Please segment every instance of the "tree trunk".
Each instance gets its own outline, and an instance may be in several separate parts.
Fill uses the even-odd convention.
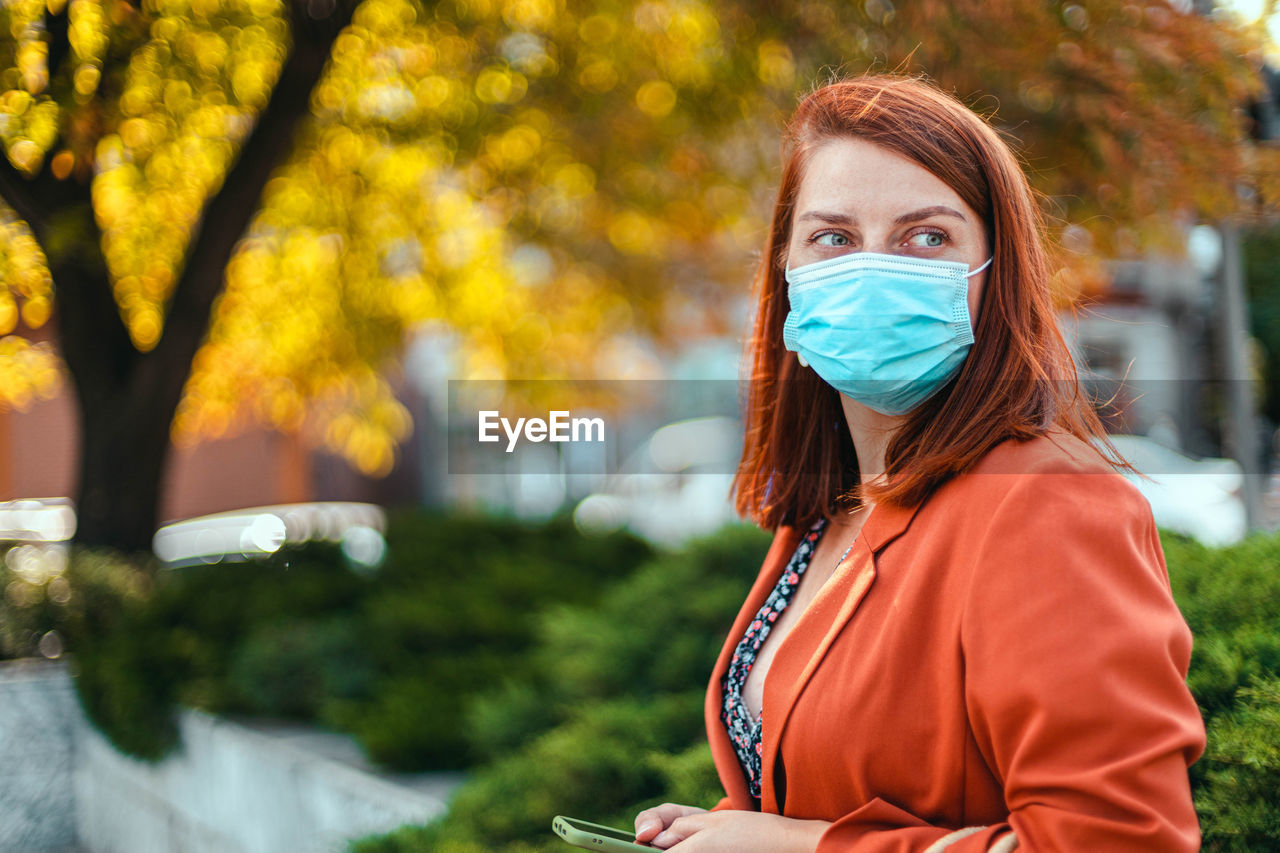
[[[148,387],[135,380],[110,388],[99,388],[79,393],[81,433],[76,541],[84,545],[112,547],[127,552],[149,551],[157,524],[162,480],[169,451],[168,429],[183,385],[174,388]]]
[[[174,372],[157,372],[157,353],[142,354],[134,348],[116,307],[101,250],[101,236],[87,203],[59,213],[54,244],[63,249],[49,260],[56,287],[59,345],[72,379],[78,405],[80,446],[76,542],[93,546],[109,546],[129,553],[149,550],[158,514],[160,487],[169,444],[168,431],[185,380]]]

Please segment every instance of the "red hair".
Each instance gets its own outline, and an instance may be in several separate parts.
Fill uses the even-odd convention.
[[[995,130],[957,99],[921,80],[890,75],[869,75],[825,85],[803,100],[788,126],[783,143],[784,169],[764,254],[754,283],[760,297],[747,353],[751,372],[747,391],[744,450],[733,485],[737,511],[769,530],[783,524],[806,526],[864,498],[907,506],[918,504],[943,482],[972,468],[994,446],[1007,438],[1028,439],[1054,428],[1107,445],[1103,428],[1089,401],[1081,394],[1074,363],[1056,324],[1049,285],[1050,269],[1040,209],[1017,159]],[[796,197],[810,153],[827,140],[846,136],[869,141],[918,163],[950,186],[983,221],[994,260],[986,279],[973,347],[955,378],[907,417],[886,448],[886,485],[861,487],[857,460],[837,392],[783,346],[783,325],[789,309],[785,273]]]

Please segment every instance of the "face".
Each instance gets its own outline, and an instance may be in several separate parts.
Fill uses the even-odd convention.
[[[966,263],[974,270],[990,257],[982,219],[946,183],[925,168],[899,154],[859,138],[843,137],[827,141],[811,153],[799,188],[788,251],[788,266],[792,269],[848,253],[863,251]],[[975,327],[988,268],[969,279],[968,308]]]

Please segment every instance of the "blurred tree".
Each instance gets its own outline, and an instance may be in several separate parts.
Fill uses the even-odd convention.
[[[15,294],[22,296],[21,318],[28,327],[40,327],[56,304],[59,348],[76,387],[81,427],[80,487],[77,501],[81,541],[138,550],[148,548],[155,523],[158,490],[172,417],[222,283],[224,269],[275,167],[286,160],[334,40],[351,19],[351,7],[306,0],[296,2],[290,16],[258,25],[248,7],[221,12],[226,26],[243,23],[229,42],[212,29],[187,28],[160,9],[145,11],[123,2],[37,2],[7,4],[2,14],[7,33],[3,115],[7,159],[0,163],[0,191],[23,223],[10,222],[15,244],[0,311],[6,333],[16,325]],[[209,22],[210,3],[190,13]],[[256,126],[250,120],[254,106],[260,111]],[[233,164],[233,141],[241,144]],[[294,43],[286,58],[284,40]]]
[[[1034,180],[1050,199],[1066,245],[1079,251],[1058,279],[1064,299],[1081,291],[1089,252],[1122,253],[1176,243],[1188,217],[1222,215],[1238,206],[1237,186],[1252,186],[1264,204],[1280,200],[1275,151],[1250,146],[1242,107],[1253,85],[1250,37],[1225,19],[1187,14],[1165,0],[1064,3],[1035,0],[920,0],[914,3],[733,0],[365,0],[353,11],[348,0],[17,0],[0,7],[0,193],[12,208],[0,246],[0,401],[19,404],[54,387],[59,373],[52,349],[25,334],[56,316],[59,348],[79,397],[83,430],[78,539],[144,549],[152,532],[166,443],[220,436],[253,421],[308,435],[370,474],[388,470],[409,422],[385,380],[407,333],[424,320],[443,320],[467,341],[461,376],[627,376],[644,367],[642,337],[675,340],[709,331],[739,332],[730,307],[743,296],[763,233],[777,170],[777,132],[799,93],[834,68],[853,73],[870,66],[928,73],[1023,141]]]

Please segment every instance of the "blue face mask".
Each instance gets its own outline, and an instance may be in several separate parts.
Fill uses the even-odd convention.
[[[992,263],[993,258],[971,272],[965,264],[859,251],[786,271],[790,309],[784,325],[785,348],[798,354],[801,365],[811,366],[820,377],[844,395],[888,416],[908,413],[937,392],[960,368],[974,340],[967,300],[969,279]]]

